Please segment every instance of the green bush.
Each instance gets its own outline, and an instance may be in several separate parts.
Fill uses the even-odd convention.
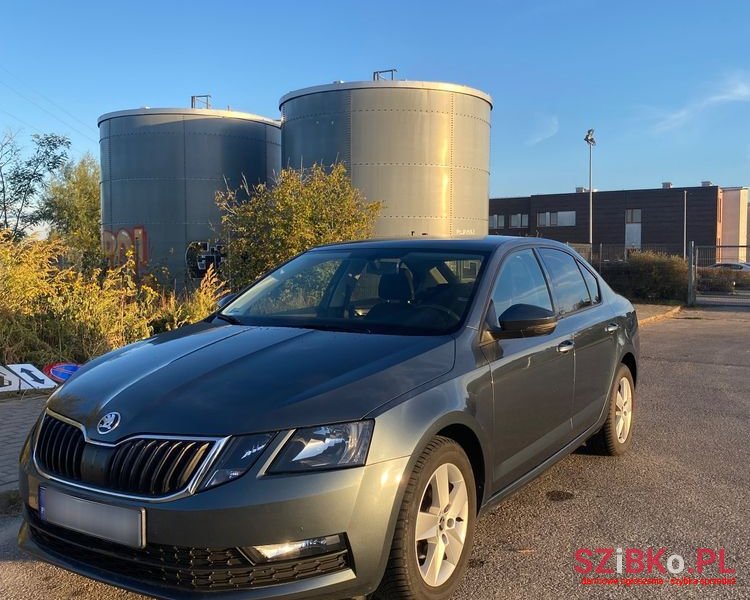
[[[602,275],[609,285],[617,292],[632,300],[650,301],[685,300],[687,295],[688,275],[687,263],[682,257],[657,253],[648,251],[642,252],[631,252],[627,260],[609,263],[602,266]]]
[[[296,255],[318,245],[369,238],[372,234],[375,221],[382,208],[381,202],[366,200],[360,191],[354,187],[343,164],[337,163],[328,168],[316,164],[304,170],[285,168],[276,177],[273,185],[262,184],[252,187],[245,181],[239,190],[230,189],[216,194],[216,202],[222,213],[223,238],[227,240],[228,259],[221,266],[235,289],[256,280],[259,276]]]

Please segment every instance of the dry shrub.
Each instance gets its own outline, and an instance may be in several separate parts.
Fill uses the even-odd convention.
[[[0,232],[0,362],[6,364],[16,362],[43,363],[58,360],[82,362],[118,347],[203,318],[214,310],[217,298],[224,293],[224,285],[213,270],[209,271],[196,291],[180,295],[159,289],[152,283],[139,282],[132,257],[119,267],[84,272],[59,266],[58,257],[64,255],[65,249],[59,240],[24,239],[14,242],[7,233]]]

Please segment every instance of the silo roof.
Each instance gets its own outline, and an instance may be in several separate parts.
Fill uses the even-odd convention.
[[[106,113],[100,116],[97,121],[98,126],[104,121],[111,119],[120,117],[146,115],[192,115],[223,118],[227,118],[252,121],[264,123],[276,127],[280,127],[280,121],[254,114],[239,111],[193,108],[155,108],[146,107],[135,109],[123,110]]]
[[[373,81],[335,82],[334,83],[309,87],[289,92],[282,97],[279,102],[279,107],[292,99],[307,95],[335,91],[359,89],[375,89],[390,88],[413,89],[444,91],[465,94],[479,98],[487,102],[492,109],[493,103],[490,95],[477,89],[458,84],[440,82],[397,80],[377,80]]]

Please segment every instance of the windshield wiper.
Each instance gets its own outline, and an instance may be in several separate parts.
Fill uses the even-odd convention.
[[[236,325],[242,325],[241,321],[237,319],[237,318],[230,315],[219,313],[217,313],[214,317],[223,320],[231,324]]]
[[[326,331],[373,334],[372,330],[367,328],[349,327],[341,325],[305,322],[304,323],[289,325],[293,327]]]

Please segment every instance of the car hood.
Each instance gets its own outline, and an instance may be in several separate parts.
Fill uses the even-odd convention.
[[[453,338],[445,337],[381,335],[278,327],[255,327],[203,322],[127,346],[89,362],[50,398],[48,408],[84,425],[90,439],[111,442],[136,434],[224,435],[270,431],[359,419],[382,404],[448,372],[453,367],[455,350]],[[113,410],[121,414],[120,426],[104,436],[95,431],[100,418]]]

